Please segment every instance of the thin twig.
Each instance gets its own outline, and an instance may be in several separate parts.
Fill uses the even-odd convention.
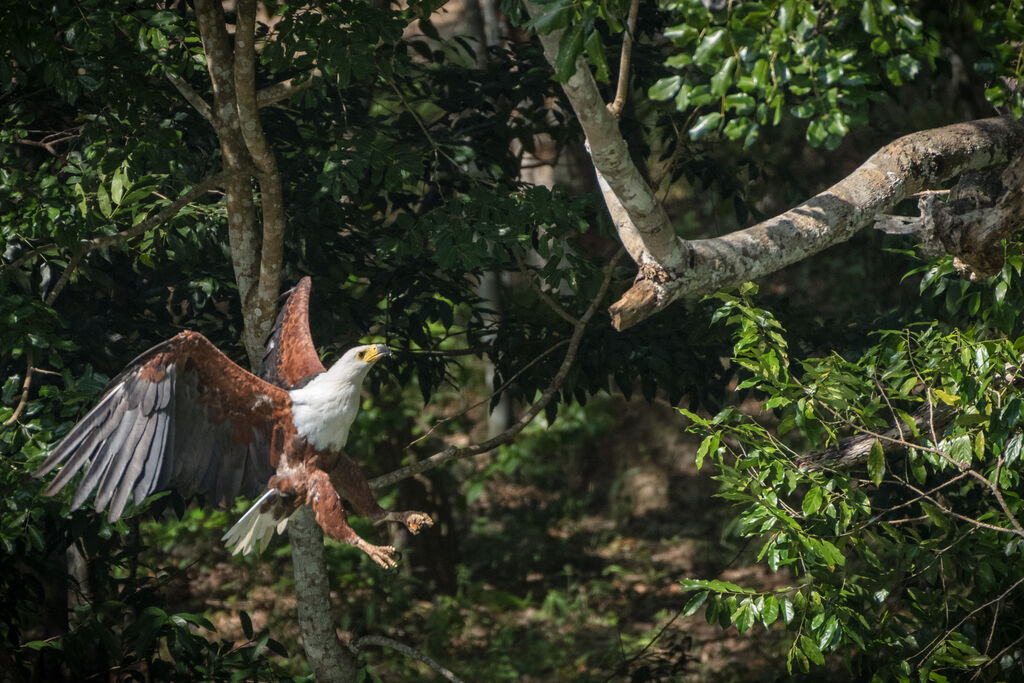
[[[10,417],[2,423],[4,427],[8,426],[15,423],[19,418],[27,403],[31,387],[32,380],[35,369],[33,365],[33,349],[29,346],[25,351],[25,355],[27,367],[26,374],[22,386],[22,390],[19,402]]]
[[[1024,582],[1024,576],[1009,587],[1001,594],[967,613],[959,622],[932,641],[922,655],[922,662],[926,660],[928,656],[958,628],[966,622],[974,615],[993,604],[1001,602],[1008,595]]]
[[[347,645],[354,655],[359,655],[365,645],[374,645],[389,648],[406,655],[425,664],[451,683],[461,683],[461,679],[451,671],[426,654],[422,652],[393,639],[377,635],[365,635]]]
[[[532,288],[542,301],[553,311],[562,318],[574,326],[578,325],[579,320],[567,312],[561,305],[545,292],[541,288],[534,278],[529,277],[526,265],[519,254],[513,249],[512,254],[520,271],[528,280]]]
[[[437,421],[427,432],[407,445],[406,448],[410,448],[421,441],[427,438],[439,427],[447,422],[461,417],[477,407],[489,401],[506,389],[514,381],[531,367],[548,355],[559,348],[569,343],[570,339],[563,339],[547,349],[521,368],[490,394],[456,414],[449,416]]]
[[[983,670],[993,663],[999,661],[1006,652],[1020,644],[1024,639],[1024,635],[1021,635],[989,659],[976,670],[972,676],[971,680],[977,679],[981,674]]]
[[[375,478],[369,482],[370,487],[375,489],[390,485],[402,480],[436,468],[453,459],[467,457],[488,452],[501,445],[507,444],[527,426],[547,405],[561,387],[574,361],[585,329],[607,292],[615,267],[625,251],[620,249],[605,268],[605,275],[598,292],[588,308],[577,322],[561,365],[553,378],[538,400],[515,422],[501,433],[492,438],[480,443],[461,448],[450,446],[441,451],[410,465]]]
[[[685,608],[685,604],[684,607],[680,608],[669,621],[665,623],[654,637],[635,655],[629,659],[623,662],[619,666],[604,682],[607,683],[621,674],[625,672],[630,664],[638,660],[657,642],[664,633],[681,615]]]
[[[925,493],[905,480],[893,474],[894,477],[902,483],[902,485],[910,489],[935,506],[941,511],[947,515],[961,520],[976,527],[1003,533],[1008,533],[1024,538],[1024,533],[1016,528],[1008,528],[983,522],[964,515],[953,510],[948,506],[943,504],[936,498]]]
[[[632,0],[628,15],[626,31],[623,38],[619,68],[616,94],[612,103],[608,105],[608,110],[615,118],[619,118],[625,103],[628,93],[629,77],[632,46],[639,4],[639,0]]]

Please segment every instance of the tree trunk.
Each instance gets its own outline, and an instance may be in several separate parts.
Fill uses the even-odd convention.
[[[212,108],[180,81],[171,81],[213,126],[220,142],[226,180],[226,204],[231,255],[242,308],[244,325],[243,340],[253,369],[257,369],[264,353],[264,343],[275,317],[281,282],[285,217],[282,184],[273,151],[264,136],[258,113],[259,107],[275,102],[279,92],[294,92],[286,82],[257,92],[255,85],[255,0],[239,0],[233,45],[227,27],[222,4],[216,0],[196,0],[195,7],[214,96]],[[318,681],[354,681],[357,670],[354,657],[339,643],[332,620],[322,534],[308,510],[303,509],[289,525],[299,619],[307,659]],[[258,183],[259,201],[254,197],[253,178]],[[262,216],[258,215],[255,206],[261,206]]]

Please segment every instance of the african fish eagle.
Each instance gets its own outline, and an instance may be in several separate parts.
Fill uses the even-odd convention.
[[[308,325],[309,277],[295,286],[275,324],[258,377],[235,364],[200,333],[185,331],[139,355],[115,378],[97,405],[72,428],[35,474],[38,478],[64,464],[44,493],[57,494],[81,469],[85,472],[72,499],[71,510],[78,509],[94,490],[96,511],[107,509],[110,522],[119,519],[130,496],[138,504],[155,492],[173,488],[185,497],[199,496],[223,506],[240,495],[260,497],[223,538],[239,553],[265,547],[275,531],[282,532],[290,516],[302,505],[310,505],[320,526],[328,536],[361,549],[383,568],[394,568],[394,547],[372,545],[357,535],[348,524],[342,498],[374,523],[401,522],[414,534],[433,523],[423,512],[387,512],[378,505],[359,467],[342,450],[359,407],[361,383],[376,361],[392,354],[385,344],[372,344],[349,349],[328,371],[322,365],[312,343]]]

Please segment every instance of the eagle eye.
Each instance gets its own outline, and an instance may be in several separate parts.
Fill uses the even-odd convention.
[[[363,360],[366,354],[365,350],[363,350],[358,352],[356,356],[358,360]]]

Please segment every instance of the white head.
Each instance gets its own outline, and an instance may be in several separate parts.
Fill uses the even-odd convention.
[[[327,371],[333,380],[348,381],[359,385],[370,369],[379,359],[392,356],[391,350],[384,344],[371,344],[354,347],[345,352],[339,360]]]

